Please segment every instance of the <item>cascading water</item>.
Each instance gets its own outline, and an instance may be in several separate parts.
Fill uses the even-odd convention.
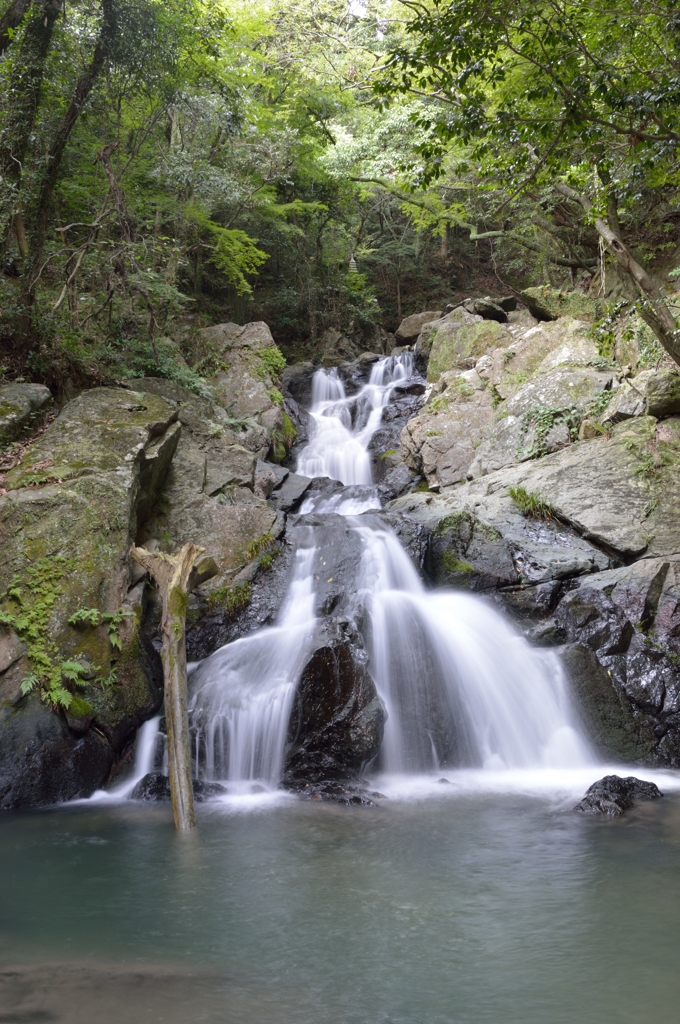
[[[313,645],[315,626],[315,585],[321,565],[332,577],[333,569],[315,542],[315,530],[324,513],[341,512],[358,540],[361,553],[353,594],[346,595],[349,614],[364,624],[371,673],[388,713],[379,767],[392,773],[425,772],[450,767],[520,768],[537,767],[577,767],[593,760],[575,725],[561,668],[555,655],[534,650],[514,632],[503,617],[478,598],[450,591],[426,591],[404,549],[383,522],[362,512],[381,507],[372,479],[369,445],[396,384],[413,374],[413,356],[408,353],[378,361],[372,368],[369,383],[349,397],[336,370],[318,370],[313,379],[310,441],[298,458],[297,472],[312,477],[328,476],[348,486],[346,492],[331,498],[315,495],[302,506],[301,513],[315,513],[298,548],[291,582],[276,625],[227,645],[197,666],[190,679],[192,721],[196,735],[196,761],[208,778],[237,781],[258,780],[275,786],[280,776],[294,691]]]

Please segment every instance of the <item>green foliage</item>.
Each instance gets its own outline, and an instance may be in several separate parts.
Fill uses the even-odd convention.
[[[209,596],[208,603],[211,610],[222,606],[227,618],[232,616],[249,604],[252,594],[252,587],[250,583],[245,583],[241,584],[235,584],[218,588],[211,592]]]
[[[69,624],[77,627],[84,626],[95,627],[101,624],[107,625],[108,637],[112,647],[118,650],[123,649],[119,634],[119,629],[124,619],[132,616],[132,612],[120,608],[114,613],[103,613],[95,608],[78,610],[68,620]]]
[[[534,492],[529,492],[522,486],[508,488],[508,494],[524,516],[535,519],[542,520],[548,520],[556,518],[556,514],[552,505],[540,498],[540,496]]]
[[[267,374],[272,377],[279,377],[286,365],[286,360],[277,345],[275,345],[264,349],[258,353],[261,362]]]
[[[580,415],[576,408],[567,409],[539,406],[528,410],[522,414],[522,421],[523,433],[526,434],[530,426],[534,426],[533,437],[529,447],[519,446],[518,451],[518,458],[541,458],[547,454],[546,440],[549,432],[553,426],[559,423],[566,423],[571,440],[576,440],[578,436],[578,426]]]

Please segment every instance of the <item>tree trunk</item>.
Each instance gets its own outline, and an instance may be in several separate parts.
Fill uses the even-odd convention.
[[[13,41],[13,33],[20,25],[30,5],[30,0],[14,0],[0,18],[0,56],[1,58]]]
[[[11,98],[0,146],[0,237],[5,237],[13,217],[20,186],[24,161],[35,122],[45,70],[46,60],[56,20],[62,10],[62,0],[42,0],[34,6],[34,12],[25,29],[19,53],[11,75],[8,92]]]
[[[74,88],[69,106],[56,129],[47,157],[38,197],[32,218],[31,243],[31,266],[27,275],[24,291],[31,298],[41,271],[40,267],[49,221],[50,203],[58,177],[63,156],[69,136],[104,65],[117,32],[117,13],[114,0],[102,0],[102,24],[89,67],[79,78]]]
[[[595,227],[619,265],[633,281],[641,294],[643,305],[640,314],[642,318],[654,332],[657,338],[676,364],[680,365],[680,331],[655,279],[636,261],[619,236],[609,223],[598,216],[595,220]],[[554,187],[558,192],[579,203],[588,214],[592,208],[592,202],[564,183],[557,183]]]
[[[174,821],[176,830],[187,830],[195,827],[195,819],[187,704],[185,629],[188,595],[197,578],[192,573],[196,560],[205,550],[189,542],[173,555],[157,552],[151,553],[143,548],[132,547],[131,556],[148,571],[156,583],[162,600],[161,634],[162,638],[161,656],[164,675],[165,714],[167,731],[169,778]],[[202,573],[202,579],[209,578]]]

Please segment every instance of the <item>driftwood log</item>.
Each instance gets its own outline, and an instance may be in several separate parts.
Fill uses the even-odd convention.
[[[188,596],[192,588],[216,574],[217,567],[212,559],[200,559],[204,552],[202,547],[188,543],[172,555],[160,552],[151,552],[135,546],[131,547],[131,557],[145,568],[155,582],[162,600],[161,636],[162,640],[161,659],[163,664],[165,713],[167,731],[169,779],[174,822],[177,830],[187,830],[195,827],[195,818],[188,722],[185,631]]]

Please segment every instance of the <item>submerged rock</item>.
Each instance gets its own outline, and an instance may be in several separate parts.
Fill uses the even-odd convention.
[[[589,787],[584,797],[573,809],[584,814],[602,814],[612,817],[622,816],[633,804],[635,799],[651,800],[663,797],[662,793],[655,784],[632,777],[623,778],[616,775],[610,775],[599,780]]]
[[[153,772],[147,774],[138,782],[130,795],[130,799],[157,802],[171,801],[169,777],[160,773]],[[192,784],[195,801],[200,803],[216,797],[228,794],[227,788],[218,783],[193,779]]]
[[[333,619],[326,621],[320,628],[316,647],[303,671],[295,696],[288,732],[288,748],[285,756],[282,783],[285,788],[303,792],[311,785],[333,782],[347,783],[358,780],[362,770],[377,754],[381,744],[386,714],[366,665],[366,657],[361,636],[353,623],[347,620]]]

